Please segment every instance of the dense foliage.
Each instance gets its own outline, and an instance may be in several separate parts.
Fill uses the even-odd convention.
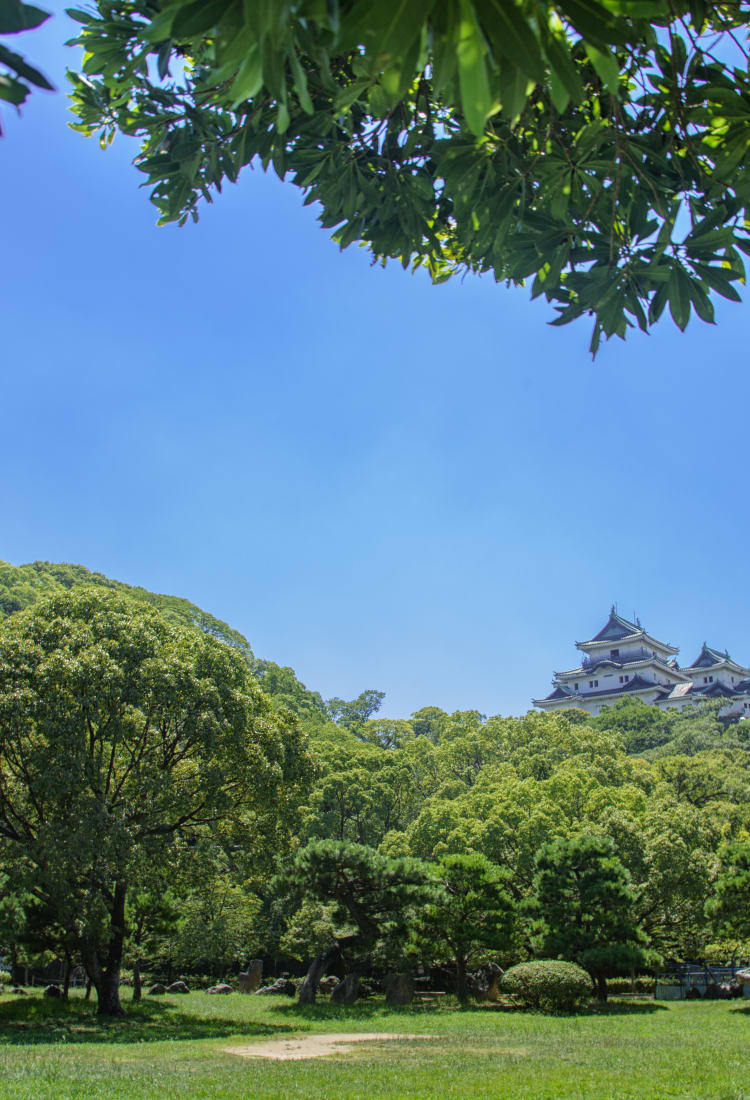
[[[119,1012],[118,986],[125,940],[128,893],[150,883],[160,868],[164,877],[174,878],[185,848],[223,828],[242,838],[247,849],[278,845],[278,826],[298,801],[308,775],[304,748],[294,723],[275,714],[239,653],[197,632],[174,629],[159,613],[115,594],[82,587],[74,592],[47,598],[9,619],[0,636],[0,847],[12,892],[25,892],[29,898],[24,907],[49,924],[48,939],[79,953],[104,1013]],[[210,925],[195,892],[190,903],[202,936]],[[210,888],[215,907],[219,880],[213,874]]]
[[[544,956],[573,960],[585,969],[596,983],[599,1000],[607,1000],[606,979],[652,967],[658,960],[645,949],[646,938],[640,929],[636,909],[637,895],[630,884],[628,873],[614,852],[614,842],[608,837],[581,835],[545,844],[540,850],[535,861],[536,870],[527,909],[535,919],[532,924],[532,944],[536,952]]]
[[[197,218],[198,205],[256,160],[301,188],[342,248],[358,240],[380,261],[396,258],[406,267],[425,267],[437,283],[461,271],[491,272],[496,280],[519,284],[533,277],[532,296],[543,294],[557,307],[556,325],[587,314],[594,317],[593,345],[636,324],[645,331],[668,309],[682,330],[692,314],[712,322],[714,293],[739,301],[736,283],[745,281],[741,253],[750,251],[746,219],[750,84],[746,43],[747,5],[690,0],[445,0],[343,0],[334,4],[315,0],[164,0],[98,0],[90,11],[69,10],[81,26],[77,41],[86,51],[73,87],[78,129],[108,144],[118,130],[141,140],[138,162],[163,222]]]
[[[190,604],[112,583],[79,567],[38,565],[2,568],[0,596],[8,616],[0,628],[8,683],[30,683],[36,667],[44,672],[43,710],[24,712],[24,692],[3,693],[0,735],[6,753],[44,752],[24,779],[14,778],[14,803],[33,830],[21,845],[5,821],[0,853],[0,955],[36,960],[45,952],[80,958],[80,928],[70,922],[70,907],[81,913],[85,880],[73,881],[69,856],[54,832],[44,840],[32,800],[47,782],[56,822],[66,805],[78,806],[81,767],[98,776],[102,765],[52,741],[52,714],[75,713],[76,684],[102,690],[105,660],[122,665],[111,644],[139,670],[138,652],[150,637],[161,638],[179,659],[181,691],[160,694],[171,707],[190,697],[197,658],[208,662],[220,700],[233,682],[247,701],[245,728],[256,732],[235,751],[249,753],[260,722],[270,737],[249,776],[238,758],[238,774],[269,808],[233,809],[211,824],[181,827],[171,838],[156,832],[148,860],[139,857],[127,814],[140,814],[157,828],[171,792],[166,777],[145,802],[128,777],[117,818],[130,839],[124,847],[103,837],[102,853],[111,869],[122,856],[137,872],[125,902],[124,962],[166,974],[200,971],[219,978],[259,954],[297,972],[315,959],[341,962],[359,974],[365,966],[407,970],[418,962],[446,967],[463,986],[462,972],[494,959],[503,966],[551,954],[582,965],[604,993],[606,978],[653,965],[655,958],[720,961],[747,959],[747,841],[750,830],[750,722],[724,726],[715,707],[666,713],[629,699],[592,718],[581,711],[503,717],[425,707],[407,719],[378,718],[382,693],[366,691],[353,701],[325,700],[299,683],[292,670],[253,657],[246,640]],[[94,800],[79,812],[75,845],[86,858],[99,850],[92,830],[102,805]],[[79,607],[68,627],[40,627],[50,608]],[[154,663],[152,688],[173,683],[174,665]],[[63,662],[19,660],[40,648],[58,646]],[[222,791],[223,764],[215,760],[205,772],[208,790]],[[144,695],[132,701],[128,722],[148,704]],[[111,921],[97,900],[92,909],[103,928]],[[106,729],[98,742],[105,760],[110,743]],[[67,717],[55,737],[76,729]],[[104,697],[102,714],[119,696]],[[64,768],[45,767],[60,755]]]
[[[581,1006],[590,997],[591,989],[589,978],[585,970],[573,963],[562,961],[541,959],[537,961],[519,964],[506,971],[502,979],[502,989],[525,1007],[539,1009],[546,1012],[570,1012]]]

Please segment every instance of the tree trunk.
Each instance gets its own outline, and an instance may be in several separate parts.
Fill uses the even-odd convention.
[[[70,953],[66,950],[64,958],[63,979],[63,998],[68,1001],[69,994],[70,980],[72,968]]]
[[[460,1002],[464,1005],[468,1000],[468,987],[467,980],[466,961],[464,957],[458,956],[456,960],[457,968],[457,995]]]
[[[596,991],[597,999],[601,1002],[607,1002],[607,990],[606,977],[601,974],[597,976],[596,983]]]
[[[84,945],[83,959],[87,974],[97,993],[99,1015],[116,1016],[126,1015],[119,1000],[119,987],[125,932],[125,906],[126,884],[118,882],[115,887],[110,916],[110,929],[109,940],[106,946],[106,957],[103,966],[100,955],[100,946],[90,940]]]
[[[132,1001],[137,1002],[141,1001],[142,992],[141,969],[141,961],[140,957],[136,957],[133,969],[133,994]]]
[[[340,957],[340,949],[337,943],[317,955],[310,964],[307,974],[299,989],[298,996],[299,1004],[314,1004],[319,984],[329,965]]]

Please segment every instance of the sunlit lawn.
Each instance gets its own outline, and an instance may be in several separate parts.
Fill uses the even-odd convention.
[[[281,1097],[354,1098],[439,1097],[552,1098],[675,1097],[750,1099],[750,1009],[742,1002],[685,1003],[619,1002],[581,1016],[553,1018],[513,1010],[422,1005],[394,1012],[375,999],[349,1008],[325,1004],[304,1010],[288,1000],[232,994],[222,998],[199,993],[150,1000],[130,1008],[127,1020],[100,1023],[93,1007],[76,994],[69,1005],[44,1000],[36,993],[22,998],[0,994],[0,1098],[118,1100]],[[259,1061],[224,1053],[227,1046],[325,1031],[400,1032],[435,1036],[426,1040],[359,1044],[351,1051],[309,1061]]]

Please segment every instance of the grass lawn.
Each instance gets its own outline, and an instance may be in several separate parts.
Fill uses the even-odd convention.
[[[742,1001],[669,1003],[617,1002],[577,1017],[552,1018],[515,1010],[422,1005],[393,1012],[377,999],[350,1007],[300,1007],[287,999],[247,996],[210,997],[203,993],[150,999],[130,1010],[126,1020],[102,1023],[78,994],[66,1006],[31,993],[24,998],[0,993],[0,1097],[16,1100],[123,1100],[236,1100],[260,1097],[365,1098],[437,1097],[441,1099],[478,1097],[562,1100],[566,1098],[639,1098],[694,1097],[703,1100],[750,1100],[750,1009]],[[224,1053],[226,1047],[324,1032],[398,1032],[433,1036],[424,1040],[357,1044],[351,1052],[305,1061],[261,1061]]]

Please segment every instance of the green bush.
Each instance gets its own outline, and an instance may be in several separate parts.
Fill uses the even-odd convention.
[[[590,976],[581,968],[573,963],[554,960],[540,960],[516,965],[505,972],[501,985],[502,991],[520,1002],[524,1007],[535,1008],[545,1012],[573,1011],[591,997],[592,985]]]
[[[10,973],[4,971],[0,971],[0,986],[7,985],[12,985]]]

